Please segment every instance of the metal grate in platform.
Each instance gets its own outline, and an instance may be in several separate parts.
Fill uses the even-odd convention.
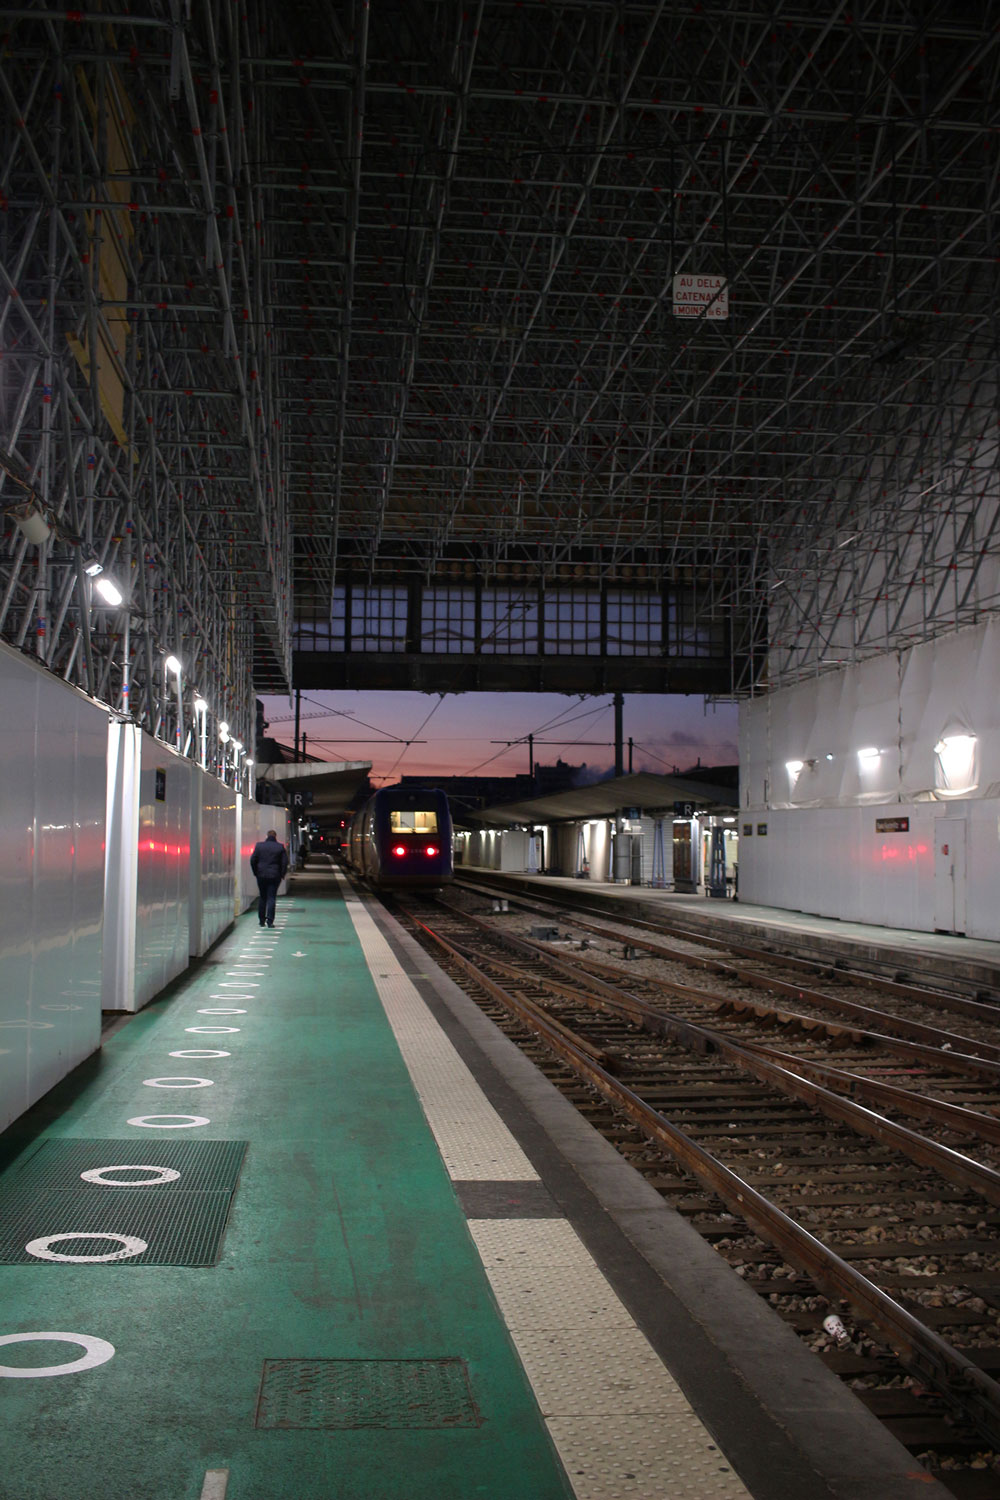
[[[247,1142],[150,1142],[130,1140],[43,1141],[39,1149],[0,1177],[0,1264],[52,1264],[107,1263],[121,1265],[211,1265],[216,1263]],[[100,1174],[97,1181],[84,1179],[84,1172]]]
[[[119,1249],[116,1239],[124,1238],[142,1240],[148,1248],[114,1263],[121,1265],[213,1265],[217,1259],[232,1196],[229,1192],[209,1193],[159,1192],[155,1189],[135,1189],[128,1199],[104,1197],[96,1190],[47,1194],[43,1202],[21,1194],[0,1200],[0,1264],[62,1264],[66,1262],[45,1260],[25,1249],[29,1243],[67,1234],[99,1238],[61,1239],[50,1247],[61,1256],[96,1256]]]
[[[160,1191],[233,1191],[238,1179],[248,1143],[244,1141],[147,1140],[127,1139],[43,1139],[34,1151],[0,1175],[0,1203],[10,1188],[27,1186],[37,1194],[83,1188],[81,1173],[122,1165],[170,1169],[179,1173],[179,1179],[161,1184]],[[136,1171],[109,1174],[123,1183],[153,1174]]]
[[[478,1427],[483,1422],[471,1392],[465,1361],[455,1357],[433,1359],[393,1360],[336,1360],[302,1359],[266,1360],[264,1365],[254,1426],[275,1429],[428,1428],[441,1429]]]

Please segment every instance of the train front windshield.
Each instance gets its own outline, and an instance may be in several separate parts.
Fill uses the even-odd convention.
[[[406,833],[429,834],[438,832],[437,814],[434,810],[392,809],[390,813],[390,829],[392,833]]]

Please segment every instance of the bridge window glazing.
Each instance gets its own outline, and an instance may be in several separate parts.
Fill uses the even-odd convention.
[[[724,620],[712,618],[698,611],[698,597],[692,592],[678,592],[670,597],[668,612],[666,650],[672,654],[685,657],[706,657],[726,654],[726,633]]]
[[[651,593],[638,593],[611,590],[607,592],[606,624],[606,649],[608,655],[655,655],[661,650],[662,608],[659,596]]]
[[[515,589],[497,588],[484,590],[481,599],[481,651],[487,654],[536,654],[538,650],[538,598],[536,593]]]
[[[405,587],[385,586],[356,586],[352,589],[350,616],[352,650],[382,652],[404,651],[406,647],[408,594]]]
[[[556,655],[599,655],[601,651],[601,601],[599,591],[572,590],[564,592],[546,595],[544,607],[544,639],[546,653]]]
[[[474,653],[476,649],[476,606],[475,590],[471,588],[442,588],[432,587],[424,590],[422,602],[421,647],[423,651],[453,654]]]

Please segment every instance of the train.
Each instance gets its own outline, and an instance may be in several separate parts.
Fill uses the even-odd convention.
[[[446,794],[439,790],[391,787],[377,790],[351,821],[346,852],[347,861],[355,872],[379,888],[437,887],[454,878],[452,818]]]

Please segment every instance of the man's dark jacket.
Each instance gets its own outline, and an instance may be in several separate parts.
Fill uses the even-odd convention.
[[[288,868],[288,856],[286,848],[276,839],[267,839],[256,843],[250,859],[252,873],[260,880],[282,880]]]

